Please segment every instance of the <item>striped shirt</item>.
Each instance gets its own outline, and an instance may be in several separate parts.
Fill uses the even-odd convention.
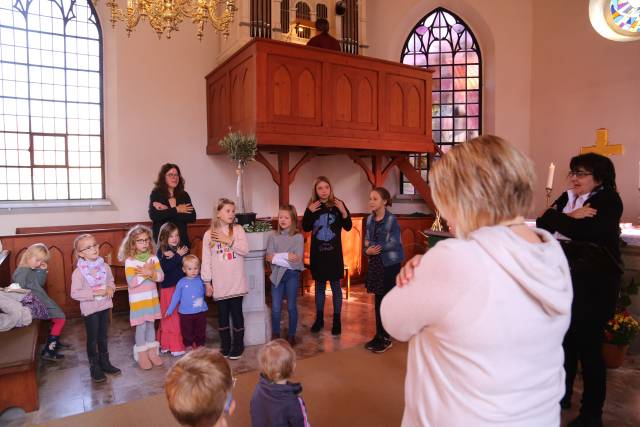
[[[146,264],[133,258],[127,258],[125,262],[125,274],[129,287],[128,291],[129,295],[130,313],[130,325],[135,326],[139,325],[147,321],[153,321],[161,318],[161,313],[156,281],[161,282],[164,277],[159,261],[156,256],[151,256],[147,262],[152,261],[155,269],[155,281],[135,274],[137,267],[142,267]]]

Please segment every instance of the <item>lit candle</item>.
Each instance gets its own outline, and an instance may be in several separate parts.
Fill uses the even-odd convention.
[[[554,163],[552,162],[549,167],[547,180],[546,184],[546,188],[548,189],[552,189],[553,187],[553,181],[554,177],[555,167]]]

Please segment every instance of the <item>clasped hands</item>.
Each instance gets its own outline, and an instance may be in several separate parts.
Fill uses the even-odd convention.
[[[340,199],[336,198],[334,200],[336,208],[340,211],[344,219],[348,216],[346,208],[344,204]],[[309,204],[308,208],[311,212],[315,212],[319,210],[322,203],[319,199],[317,201],[310,204]]]
[[[107,288],[102,288],[94,289],[93,292],[93,296],[107,296],[108,298],[112,298],[114,294],[114,288],[110,287],[105,287]]]
[[[291,252],[289,252],[287,257],[289,262],[296,262],[300,260],[300,256],[295,253]],[[272,262],[274,254],[267,254],[266,256],[266,260],[270,263]]]

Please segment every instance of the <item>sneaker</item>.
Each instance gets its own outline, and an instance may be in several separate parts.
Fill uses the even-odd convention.
[[[380,354],[385,352],[393,346],[392,342],[390,341],[382,340],[379,344],[371,349],[372,352]]]
[[[159,350],[160,354],[166,354],[170,352],[170,350],[162,348]]]
[[[240,350],[232,349],[226,357],[231,360],[237,360],[241,358],[242,356],[242,352],[238,351]]]
[[[178,351],[176,352],[171,352],[171,355],[175,357],[183,356],[186,352],[184,351]]]
[[[365,349],[370,350],[370,351],[374,348],[379,345],[379,337],[376,335],[374,338],[369,341],[364,345]]]

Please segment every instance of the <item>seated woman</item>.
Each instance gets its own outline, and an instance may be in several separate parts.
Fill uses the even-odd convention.
[[[397,285],[382,300],[381,313],[384,327],[396,339],[409,342],[403,426],[560,426],[560,399],[564,393],[564,378],[562,340],[569,324],[572,293],[568,264],[557,241],[546,231],[526,227],[523,217],[531,207],[534,175],[531,163],[517,148],[494,136],[482,136],[458,145],[436,162],[432,170],[430,184],[434,202],[449,224],[455,225],[456,237],[439,242],[423,256],[416,256],[408,262],[397,277]]]
[[[562,242],[570,265],[574,294],[571,323],[564,340],[566,380],[566,393],[561,402],[562,408],[570,408],[574,381],[579,359],[581,364],[584,383],[580,415],[570,423],[570,427],[602,425],[602,411],[606,394],[606,369],[602,353],[603,332],[606,324],[614,314],[622,271],[619,244],[620,229],[619,224],[623,209],[622,201],[616,190],[614,165],[609,158],[593,153],[575,156],[570,162],[570,186],[537,221],[538,226],[552,232]]]

